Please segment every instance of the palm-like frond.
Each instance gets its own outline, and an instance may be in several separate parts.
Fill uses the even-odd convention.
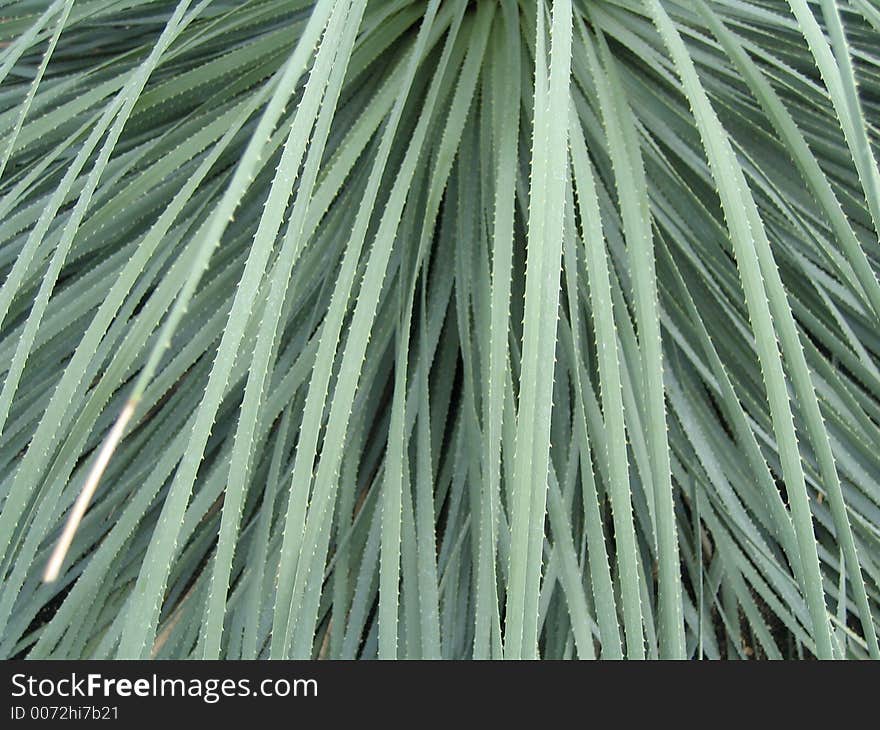
[[[0,653],[27,657],[361,658],[880,657],[876,635],[880,619],[880,172],[880,11],[874,2],[602,0],[446,0],[179,0],[22,0],[0,3]]]

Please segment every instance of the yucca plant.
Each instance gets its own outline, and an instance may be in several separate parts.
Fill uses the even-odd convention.
[[[0,656],[35,658],[877,658],[880,617],[880,175],[880,5],[874,0],[477,0],[19,0],[0,3]]]

